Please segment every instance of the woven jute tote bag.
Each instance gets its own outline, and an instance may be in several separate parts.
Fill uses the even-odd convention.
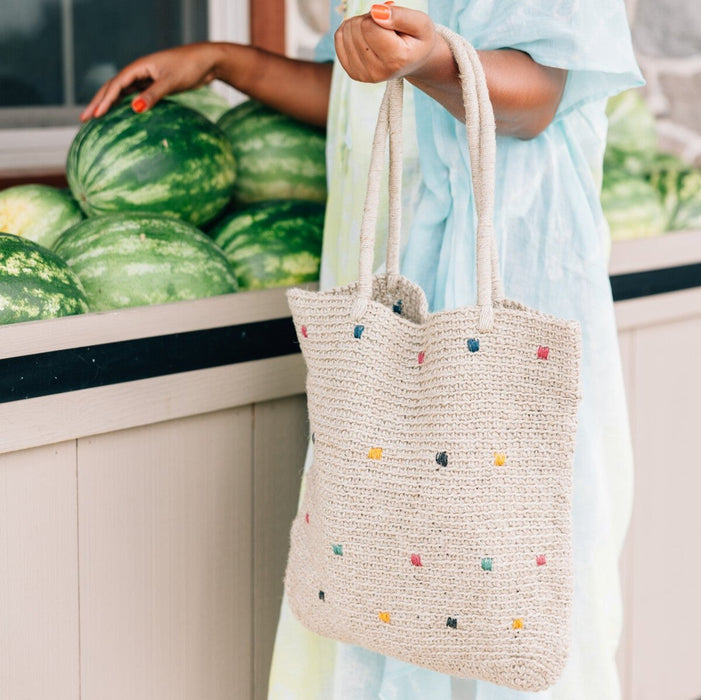
[[[567,657],[573,578],[571,543],[571,487],[579,390],[580,332],[578,323],[550,316],[503,297],[492,226],[495,146],[494,119],[480,62],[472,46],[442,26],[461,73],[477,213],[477,305],[429,314],[423,290],[399,274],[401,80],[389,81],[379,116],[362,225],[359,282],[325,291],[289,290],[288,299],[307,370],[307,395],[314,456],[292,529],[285,583],[289,606],[301,623],[316,633],[455,676],[481,679],[517,689],[535,691],[551,686],[560,675]],[[388,129],[390,133],[390,220],[386,274],[372,276],[375,225]]]

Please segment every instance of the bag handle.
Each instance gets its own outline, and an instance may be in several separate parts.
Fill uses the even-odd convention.
[[[472,174],[472,182],[478,221],[476,238],[477,304],[480,310],[478,327],[480,331],[490,330],[493,325],[493,305],[504,299],[493,227],[495,164],[496,147],[494,118],[482,65],[474,48],[464,39],[445,27],[436,24],[436,31],[446,40],[458,67],[462,90]],[[389,80],[380,107],[371,156],[367,191],[361,226],[358,292],[352,311],[353,321],[359,321],[367,308],[372,292],[372,273],[380,184],[384,166],[385,146],[388,133],[390,142],[389,185],[389,226],[387,246],[387,282],[390,289],[395,286],[399,276],[399,257],[401,225],[402,123],[403,79]]]

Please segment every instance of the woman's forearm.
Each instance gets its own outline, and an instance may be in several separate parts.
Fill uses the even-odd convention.
[[[553,119],[562,95],[568,71],[539,65],[525,53],[512,49],[477,51],[484,70],[495,117],[497,133],[524,139],[532,138],[544,130]],[[439,35],[436,46],[429,59],[418,71],[407,77],[410,82],[443,105],[449,112],[462,121],[465,117],[457,67],[445,41]]]
[[[227,43],[217,43],[212,46],[218,52],[214,71],[215,77],[226,82],[247,95],[297,119],[321,127],[326,127],[332,68],[332,64],[297,60],[274,54],[259,48],[244,45]]]

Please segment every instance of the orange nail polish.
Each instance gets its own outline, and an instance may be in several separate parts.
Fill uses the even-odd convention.
[[[385,5],[373,5],[371,9],[371,14],[374,19],[379,20],[386,20],[390,18],[391,13],[390,8]]]
[[[385,5],[390,6],[396,3],[395,2],[394,0],[386,0],[384,3]]]
[[[132,107],[135,112],[140,113],[144,111],[147,107],[145,100],[141,98],[135,99],[132,104]]]

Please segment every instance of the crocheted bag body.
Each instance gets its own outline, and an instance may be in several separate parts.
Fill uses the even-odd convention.
[[[396,273],[396,248],[388,253],[388,274],[369,277],[361,259],[360,282],[326,291],[289,290],[288,298],[307,369],[308,410],[315,451],[298,513],[293,523],[285,584],[290,608],[303,624],[314,632],[452,675],[482,679],[523,690],[541,690],[559,677],[567,656],[572,589],[571,494],[579,387],[580,333],[578,323],[553,317],[502,298],[491,229],[478,233],[478,305],[430,314],[421,288]],[[475,162],[485,168],[484,152]]]

